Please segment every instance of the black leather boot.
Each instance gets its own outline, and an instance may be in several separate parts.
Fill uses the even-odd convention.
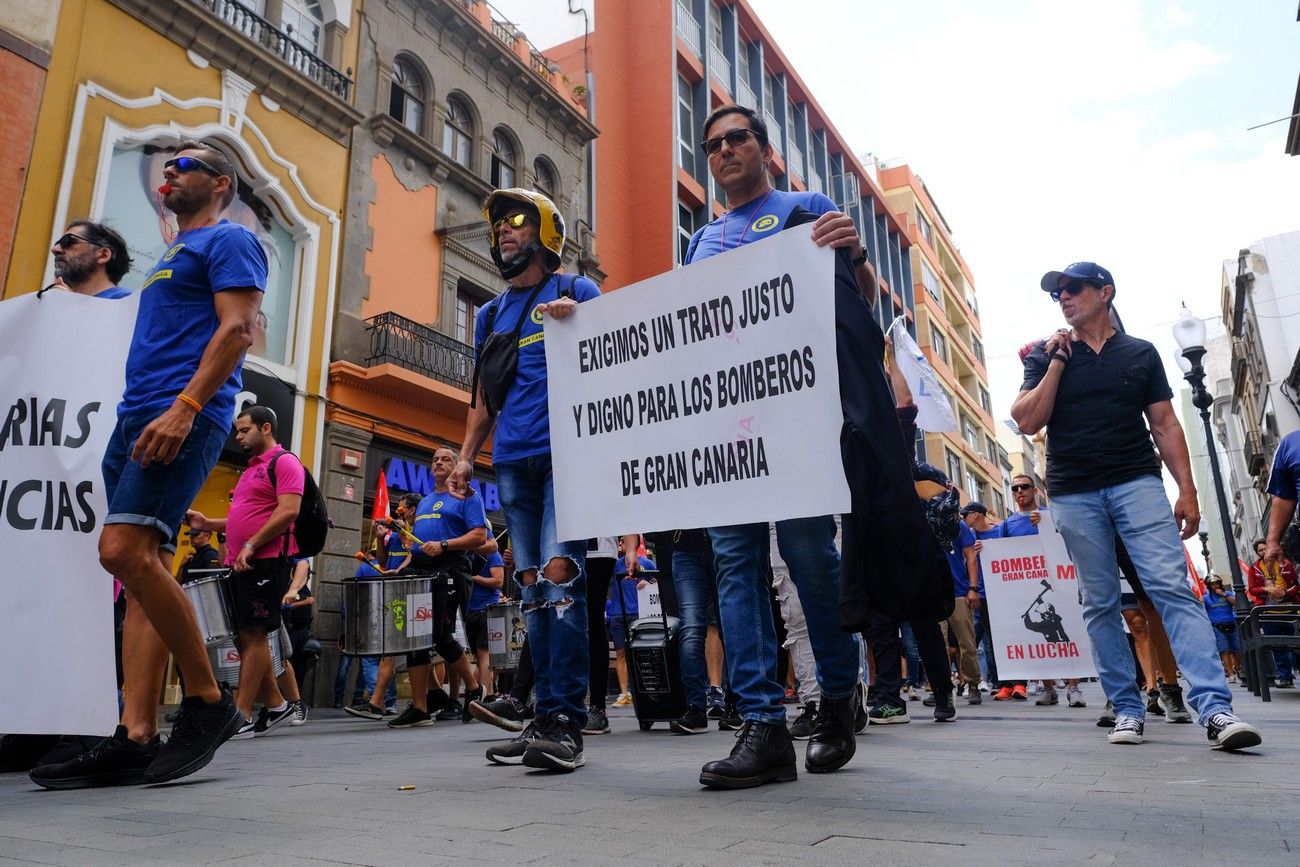
[[[755,787],[771,781],[784,782],[797,780],[796,754],[787,728],[782,724],[766,723],[746,720],[738,733],[735,746],[728,758],[708,763],[703,767],[700,777],[701,785],[717,788],[736,789]]]
[[[856,750],[856,741],[854,732],[855,718],[855,705],[859,697],[855,689],[854,695],[839,699],[829,699],[824,696],[815,725],[806,750],[805,767],[809,773],[824,773],[838,770],[850,761]]]

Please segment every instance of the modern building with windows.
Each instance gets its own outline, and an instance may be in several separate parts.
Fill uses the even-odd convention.
[[[879,168],[879,180],[887,205],[911,223],[910,272],[915,280],[917,341],[937,374],[959,425],[958,431],[926,433],[928,462],[944,468],[953,482],[963,490],[963,500],[977,500],[993,507],[1004,492],[999,440],[994,422],[974,280],[952,237],[951,230],[926,186],[907,164]]]
[[[366,37],[359,46],[356,105],[362,118],[351,140],[345,233],[329,366],[329,416],[326,437],[331,457],[322,477],[340,542],[317,568],[325,591],[317,614],[323,636],[337,634],[337,582],[355,571],[354,553],[368,516],[381,467],[393,493],[430,491],[428,467],[435,448],[461,444],[470,395],[475,316],[504,286],[491,260],[481,203],[494,187],[525,187],[543,192],[555,201],[568,226],[564,268],[603,280],[595,255],[587,176],[588,145],[598,133],[586,115],[585,89],[568,79],[509,22],[502,20],[483,0],[408,0],[365,4]],[[491,466],[485,461],[477,475],[492,520],[502,525]]]
[[[773,147],[772,182],[776,189],[823,192],[855,219],[878,277],[879,316],[885,328],[897,317],[906,317],[910,328],[913,314],[913,281],[906,228],[885,203],[884,195],[745,0],[659,0],[641,3],[598,0],[589,46],[595,77],[595,116],[602,131],[596,146],[596,205],[600,260],[609,277],[605,288],[618,288],[666,271],[681,263],[692,232],[723,212],[726,198],[713,182],[699,144],[703,119],[716,107],[737,102],[763,112]],[[584,68],[583,37],[547,51],[574,79]]]

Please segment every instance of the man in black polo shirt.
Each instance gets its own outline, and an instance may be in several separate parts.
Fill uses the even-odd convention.
[[[1076,567],[1083,598],[1085,620],[1100,681],[1116,712],[1116,725],[1107,737],[1112,744],[1141,744],[1146,707],[1137,688],[1133,660],[1122,626],[1115,537],[1118,532],[1142,577],[1142,583],[1164,620],[1178,663],[1190,686],[1187,697],[1214,748],[1236,750],[1260,744],[1260,732],[1233,715],[1229,688],[1214,651],[1213,632],[1204,609],[1189,591],[1182,541],[1197,533],[1200,517],[1186,440],[1172,407],[1172,393],[1154,345],[1117,330],[1111,307],[1116,290],[1110,272],[1092,262],[1075,262],[1062,271],[1050,271],[1040,281],[1070,326],[1035,346],[1024,359],[1025,380],[1011,412],[1020,430],[1030,437],[1046,425],[1049,429],[1047,486],[1053,501],[1055,519]],[[1161,477],[1161,458],[1178,485],[1179,496],[1171,511]]]
[[[193,550],[185,555],[178,578],[182,584],[200,577],[204,577],[203,573],[209,570],[219,569],[221,565],[220,555],[216,548],[211,545],[213,531],[206,529],[191,529],[188,533]]]

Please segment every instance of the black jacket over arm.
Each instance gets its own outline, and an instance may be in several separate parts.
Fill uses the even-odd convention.
[[[911,449],[900,426],[894,398],[884,366],[884,334],[858,287],[848,250],[839,249],[836,256],[835,275],[836,344],[842,407],[841,456],[851,495],[851,513],[843,516],[841,610],[842,628],[852,632],[866,631],[868,608],[897,620],[936,621],[947,619],[954,607],[952,576],[946,558],[929,527],[913,483]],[[799,207],[787,219],[785,228],[815,221],[817,216]]]

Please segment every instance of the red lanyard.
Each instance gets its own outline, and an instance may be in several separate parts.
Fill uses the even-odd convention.
[[[738,246],[742,245],[748,230],[750,221],[749,217],[761,211],[763,206],[775,188],[771,188],[759,202],[758,206],[746,217],[746,224],[741,236],[736,245]],[[735,213],[734,211],[724,215],[722,219],[720,245],[721,251],[725,252],[727,250],[725,238],[726,232],[727,217]]]

